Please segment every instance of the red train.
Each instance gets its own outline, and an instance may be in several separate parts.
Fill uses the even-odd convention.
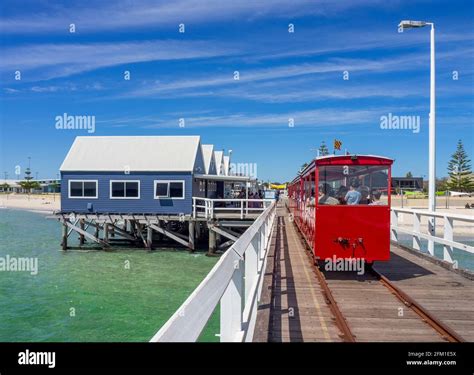
[[[388,158],[368,155],[333,155],[315,158],[288,186],[289,207],[291,215],[317,259],[321,261],[338,259],[363,259],[368,265],[376,261],[384,261],[389,259],[390,251],[390,194],[387,194],[391,185],[391,167],[394,161]]]

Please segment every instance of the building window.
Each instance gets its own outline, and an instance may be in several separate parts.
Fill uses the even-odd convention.
[[[170,182],[169,194],[171,198],[184,198],[184,182]]]
[[[169,193],[169,183],[167,182],[155,182],[155,197],[157,198],[168,197]]]
[[[110,199],[140,199],[140,180],[110,180]]]
[[[98,197],[97,192],[98,180],[69,180],[69,198],[76,198],[95,199]]]
[[[185,181],[179,180],[176,181],[174,180],[165,181],[161,180],[155,180],[154,182],[155,186],[154,191],[155,199],[165,198],[178,199],[184,199],[184,187]]]

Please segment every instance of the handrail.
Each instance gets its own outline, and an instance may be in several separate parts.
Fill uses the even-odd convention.
[[[399,244],[398,233],[404,233],[412,236],[412,248],[421,252],[421,239],[428,240],[428,251],[430,255],[435,256],[434,251],[434,243],[443,245],[443,260],[452,264],[457,268],[457,261],[453,260],[453,249],[456,248],[474,254],[474,247],[454,240],[454,222],[458,221],[474,223],[474,216],[458,214],[438,212],[420,210],[403,208],[395,208],[391,207],[391,240]],[[442,218],[444,221],[444,233],[442,238],[428,233],[421,232],[421,216],[436,218]],[[411,229],[403,228],[399,226],[399,213],[404,213],[413,215],[413,223]]]
[[[396,207],[396,208],[392,207],[391,209],[398,212],[405,213],[415,213],[424,216],[443,218],[446,216],[448,216],[453,219],[460,221],[473,222],[474,220],[474,216],[459,214],[450,213],[436,212],[424,210],[417,209],[401,208]]]
[[[261,293],[264,271],[266,267],[267,256],[276,210],[276,203],[274,200],[255,221],[223,255],[205,278],[171,317],[152,338],[149,342],[193,342],[197,340],[216,307],[220,302],[220,341],[224,342],[237,341],[252,341],[255,325],[258,303]]]
[[[200,197],[193,197],[193,206],[192,210],[194,219],[195,218],[200,215],[207,219],[214,219],[217,213],[223,213],[225,212],[230,213],[232,210],[234,214],[239,214],[240,219],[244,219],[249,213],[263,212],[275,199],[252,199],[239,198],[221,199],[223,198],[216,199]],[[258,207],[253,207],[248,204],[253,203]],[[216,206],[215,203],[219,203],[224,206]],[[205,204],[199,204],[199,202],[203,202]]]

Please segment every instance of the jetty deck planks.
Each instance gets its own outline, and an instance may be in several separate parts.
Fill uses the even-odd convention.
[[[387,263],[380,263],[376,267],[395,284],[455,331],[459,333],[466,341],[474,342],[474,281],[469,279],[400,248],[392,245],[391,254],[392,260]]]
[[[260,304],[257,323],[256,341],[287,342],[319,341],[324,342],[341,341],[340,332],[332,318],[332,314],[324,298],[318,281],[314,274],[295,226],[290,222],[285,208],[279,206],[274,225],[274,237],[270,251],[266,276],[263,288],[265,292]],[[267,316],[268,324],[261,324],[259,320],[263,315]]]

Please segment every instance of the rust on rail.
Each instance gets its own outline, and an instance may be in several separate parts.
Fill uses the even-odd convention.
[[[342,337],[345,342],[355,342],[355,336],[352,332],[346,320],[338,306],[337,302],[336,302],[326,281],[326,278],[317,265],[316,266],[312,260],[312,265],[316,275],[325,295],[326,301],[330,308],[335,318],[336,323],[342,333]]]
[[[386,277],[379,272],[375,268],[371,268],[373,273],[385,287],[391,291],[397,298],[421,317],[421,319],[435,330],[446,340],[450,342],[465,342],[466,340],[460,335],[444,323],[437,318],[413,298],[408,295],[395,285]]]

